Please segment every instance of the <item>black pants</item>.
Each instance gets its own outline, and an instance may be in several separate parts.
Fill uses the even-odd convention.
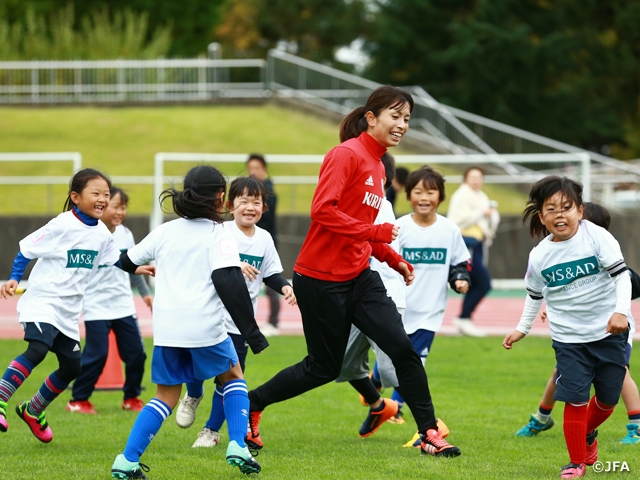
[[[319,280],[294,273],[293,286],[301,313],[308,354],[302,361],[281,371],[268,382],[249,392],[251,411],[260,411],[271,404],[283,401],[335,380],[339,376],[352,322],[391,358],[396,369],[401,393],[412,412],[421,433],[437,425],[425,371],[418,355],[404,330],[401,318],[394,303],[388,296],[378,273],[367,268],[357,277],[347,282],[332,282]]]
[[[97,320],[85,322],[86,334],[86,342],[82,353],[81,370],[80,374],[73,384],[72,395],[73,400],[87,400],[92,394],[106,363],[109,349],[109,336],[110,330],[114,331],[120,355],[125,364],[125,382],[123,387],[124,399],[135,398],[140,395],[145,366],[146,354],[136,318],[131,316],[116,320]]]

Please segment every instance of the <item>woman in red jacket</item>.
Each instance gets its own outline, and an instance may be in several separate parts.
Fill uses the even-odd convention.
[[[351,325],[355,325],[391,357],[396,368],[401,391],[416,420],[422,440],[422,453],[440,456],[458,456],[461,450],[445,442],[438,431],[425,371],[420,360],[404,330],[401,319],[378,274],[369,269],[370,255],[386,262],[403,276],[407,285],[413,281],[412,267],[387,245],[398,235],[398,227],[388,223],[377,225],[373,224],[384,198],[384,169],[381,159],[387,148],[397,146],[408,129],[414,101],[409,93],[391,86],[382,86],[373,92],[364,107],[357,108],[344,119],[340,127],[340,139],[342,143],[328,152],[322,164],[311,210],[311,226],[294,267],[293,284],[302,316],[308,354],[302,361],[283,370],[266,383],[249,392],[251,406],[247,444],[257,450],[263,446],[258,427],[261,413],[267,406],[296,396],[332,381],[339,375]],[[397,403],[387,400],[370,412],[372,429],[397,412]]]

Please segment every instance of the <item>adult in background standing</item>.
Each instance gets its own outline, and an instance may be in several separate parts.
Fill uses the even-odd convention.
[[[369,259],[372,254],[401,274],[407,284],[414,282],[413,267],[388,245],[397,237],[399,228],[390,223],[373,224],[384,199],[384,167],[381,160],[387,148],[398,145],[409,126],[409,120],[414,103],[410,93],[391,86],[382,86],[373,91],[364,107],[357,107],[340,124],[340,144],[327,153],[321,167],[311,209],[311,225],[294,267],[293,284],[301,313],[308,355],[300,362],[281,371],[268,381],[250,392],[249,432],[246,441],[251,448],[259,449],[264,446],[258,428],[262,412],[269,405],[292,398],[336,379],[340,372],[352,324],[379,346],[392,360],[397,372],[400,390],[416,421],[421,438],[421,449],[424,454],[449,457],[460,455],[460,450],[445,441],[438,430],[425,370],[406,333],[396,306],[387,294],[379,274],[369,268]],[[393,408],[391,415],[397,413],[397,404],[382,402],[378,409],[370,411],[370,415],[381,415],[389,408]]]
[[[256,153],[251,153],[246,163],[246,167],[249,175],[262,182],[269,194],[266,198],[265,202],[267,209],[263,212],[262,217],[256,225],[265,230],[271,235],[277,250],[278,245],[276,223],[276,214],[277,198],[272,181],[269,177],[267,167],[267,163],[263,155]],[[280,306],[280,298],[278,292],[265,285],[265,291],[269,301],[270,307],[269,322],[261,327],[261,331],[267,337],[272,336],[276,336],[280,333],[278,329]]]
[[[482,189],[484,178],[484,171],[478,166],[471,166],[465,170],[463,182],[452,196],[450,202],[447,217],[458,225],[471,255],[472,268],[471,273],[471,285],[463,301],[462,311],[459,317],[452,322],[462,334],[470,336],[481,337],[486,336],[486,332],[476,327],[472,322],[471,316],[478,305],[491,289],[491,281],[485,259],[485,249],[490,245],[495,234],[499,220],[495,202],[491,202]]]

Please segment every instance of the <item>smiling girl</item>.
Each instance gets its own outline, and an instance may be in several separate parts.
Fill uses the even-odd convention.
[[[17,304],[18,316],[25,329],[24,340],[28,342],[27,350],[12,361],[0,380],[0,432],[7,432],[6,409],[8,401],[37,365],[41,363],[50,350],[56,354],[59,364],[58,369],[47,377],[37,393],[32,398],[17,405],[16,412],[40,442],[49,443],[54,436],[45,418],[45,408],[78,376],[81,366],[80,338],[78,325],[84,294],[92,274],[99,266],[119,264],[119,252],[107,227],[99,221],[108,205],[110,198],[110,181],[99,171],[87,168],[76,173],[70,183],[69,194],[64,207],[66,211],[20,242],[20,250],[15,260],[9,280],[0,287],[0,294],[3,298],[13,295],[28,263],[33,259],[38,259],[29,277],[29,287]],[[138,267],[135,273],[151,273],[154,267]]]
[[[521,319],[515,331],[507,335],[502,344],[508,350],[528,333],[543,301],[547,304],[547,314],[556,357],[557,370],[555,400],[565,402],[564,417],[564,432],[571,463],[561,468],[561,478],[579,478],[586,474],[586,465],[593,465],[598,459],[597,428],[610,416],[619,399],[625,374],[625,358],[629,324],[627,318],[630,313],[631,284],[628,271],[618,243],[608,231],[583,219],[582,185],[565,177],[549,176],[533,185],[523,217],[530,222],[531,236],[545,237],[530,253],[525,283],[528,294]],[[591,384],[595,387],[595,395],[589,399]]]
[[[301,313],[308,353],[302,361],[283,370],[270,380],[249,393],[251,403],[247,443],[254,448],[261,448],[263,444],[259,431],[259,422],[263,409],[274,403],[283,401],[335,380],[339,376],[352,323],[391,357],[397,369],[400,387],[418,425],[423,453],[442,456],[458,456],[461,450],[445,442],[438,431],[426,375],[419,357],[404,330],[401,318],[378,274],[369,268],[369,259],[372,254],[401,274],[408,285],[413,281],[412,267],[388,245],[398,236],[398,228],[391,223],[373,224],[384,201],[384,168],[381,159],[387,148],[396,146],[407,132],[414,103],[409,92],[390,86],[381,86],[371,94],[365,106],[356,108],[343,121],[340,128],[340,144],[328,152],[323,161],[311,209],[311,225],[294,267],[293,283]],[[396,408],[393,404],[382,403],[380,408],[384,411],[386,405]]]

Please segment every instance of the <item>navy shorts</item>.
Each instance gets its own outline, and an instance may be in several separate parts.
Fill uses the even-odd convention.
[[[555,400],[571,403],[584,403],[589,401],[591,385],[595,387],[595,395],[600,402],[609,405],[614,405],[618,403],[626,370],[626,348],[628,336],[627,332],[623,334],[611,335],[598,341],[586,343],[562,343],[554,340],[552,344],[556,354],[557,367]]]
[[[71,338],[63,334],[54,326],[48,323],[34,322],[24,322],[24,340],[29,342],[34,341],[38,341],[47,345],[50,351],[57,355],[61,355],[68,358],[80,360],[81,356],[81,349],[78,341]]]
[[[152,371],[151,378],[153,383],[157,385],[178,385],[184,383],[207,380],[226,372],[238,363],[238,357],[231,338],[227,337],[224,341],[214,346],[194,348],[178,347],[155,346],[152,359]]]

